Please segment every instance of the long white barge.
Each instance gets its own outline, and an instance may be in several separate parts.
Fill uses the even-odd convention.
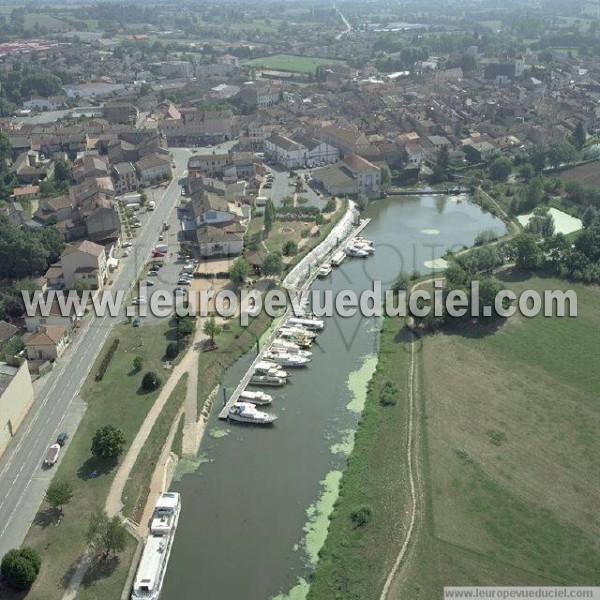
[[[159,496],[150,525],[150,530],[137,571],[131,596],[131,600],[158,600],[160,595],[175,535],[181,509],[181,499],[179,493],[171,492],[163,492]]]

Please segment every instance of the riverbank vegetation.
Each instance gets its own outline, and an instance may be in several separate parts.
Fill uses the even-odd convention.
[[[408,492],[406,453],[408,373],[410,359],[409,334],[400,320],[387,318],[384,322],[376,371],[369,385],[367,399],[355,440],[354,450],[342,479],[339,496],[332,515],[327,540],[320,554],[320,560],[313,576],[308,599],[313,600],[367,600],[377,597],[397,552],[399,542],[406,533],[405,517],[410,499]]]

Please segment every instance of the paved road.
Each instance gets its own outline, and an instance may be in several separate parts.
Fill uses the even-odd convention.
[[[53,442],[60,431],[68,431],[72,436],[85,412],[85,405],[78,395],[80,389],[113,325],[118,320],[107,316],[88,319],[67,351],[36,395],[33,407],[0,461],[0,558],[10,549],[21,544],[45,494],[49,482],[56,469],[42,470],[42,462],[48,445]],[[177,181],[185,171],[190,153],[187,149],[172,149],[176,167],[174,180],[165,191],[162,199],[156,202],[156,210],[148,215],[148,220],[135,239],[135,251],[128,259],[124,259],[111,289],[129,291],[146,259],[157,242],[157,237],[164,221],[169,218],[180,198],[180,186]]]

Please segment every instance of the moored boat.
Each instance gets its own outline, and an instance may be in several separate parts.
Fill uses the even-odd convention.
[[[150,525],[150,533],[146,541],[135,579],[131,596],[131,600],[158,600],[160,595],[173,543],[181,509],[181,499],[179,493],[171,492],[163,492],[159,496]]]
[[[275,362],[280,365],[285,367],[298,368],[307,366],[311,359],[309,358],[279,350],[274,348],[265,354],[265,358]]]
[[[258,391],[254,391],[244,390],[240,395],[240,399],[245,402],[249,402],[256,405],[267,405],[272,403],[272,396],[264,392]]]
[[[345,248],[345,252],[347,256],[352,257],[365,258],[368,256],[368,252],[360,247],[350,244]]]
[[[288,320],[288,324],[294,326],[298,326],[314,331],[319,331],[324,329],[324,321],[320,319],[303,317],[290,317]]]
[[[335,267],[339,266],[345,260],[346,256],[346,255],[343,250],[340,250],[333,255],[331,261],[331,265]]]
[[[264,375],[254,374],[250,379],[249,384],[254,386],[277,387],[281,387],[287,383],[287,378],[280,377],[271,375]]]
[[[316,275],[320,278],[324,278],[328,276],[332,273],[332,267],[329,263],[325,263],[325,264],[321,266]]]
[[[237,402],[230,407],[228,413],[228,418],[234,421],[245,423],[259,424],[266,425],[273,423],[277,417],[273,415],[257,410],[254,404],[246,402]]]

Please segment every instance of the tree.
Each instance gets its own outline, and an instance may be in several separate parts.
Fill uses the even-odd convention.
[[[110,425],[97,429],[93,437],[91,449],[92,454],[98,458],[115,460],[120,456],[123,451],[126,441],[122,431]]]
[[[534,170],[534,171],[538,173],[542,171],[546,163],[546,151],[543,145],[535,145],[529,152],[529,160]]]
[[[512,170],[512,164],[510,160],[506,157],[498,157],[490,164],[489,169],[489,175],[492,180],[497,181],[506,181]]]
[[[167,345],[166,349],[165,354],[167,360],[173,360],[178,356],[179,352],[179,346],[177,342],[171,342]]]
[[[268,236],[273,226],[273,224],[276,218],[276,211],[273,203],[271,199],[268,199],[265,206],[264,223],[264,227],[266,236]]]
[[[591,206],[588,206],[585,210],[582,216],[582,223],[584,228],[588,228],[593,224],[596,219],[597,214],[595,209]]]
[[[229,270],[229,276],[231,280],[238,284],[243,284],[250,275],[251,271],[251,267],[247,260],[240,258],[236,259],[232,265]]]
[[[73,488],[67,481],[53,481],[48,488],[46,492],[46,500],[61,516],[63,513],[63,506],[69,503],[73,496]]]
[[[391,181],[391,174],[390,170],[387,165],[383,165],[380,171],[381,185],[384,190],[390,185]],[[331,211],[323,211],[326,212],[332,212]],[[335,203],[334,206],[335,209]]]
[[[140,356],[135,356],[133,360],[133,368],[135,373],[136,373],[140,372],[143,366],[143,358]]]
[[[583,124],[580,120],[576,126],[573,132],[572,139],[573,144],[577,150],[581,150],[585,144],[587,137],[587,133]]]
[[[20,591],[28,590],[34,582],[39,572],[41,565],[41,560],[38,553],[33,549],[25,547],[21,549],[12,549],[5,554],[0,565],[0,571],[3,577],[13,589]]]
[[[541,252],[538,246],[536,237],[528,233],[523,233],[518,235],[509,242],[509,253],[518,268],[530,270],[538,267],[541,259]]]
[[[144,391],[149,392],[157,390],[161,386],[161,381],[155,372],[151,371],[147,371],[143,376],[141,386]]]
[[[67,184],[69,183],[71,175],[70,171],[67,165],[64,161],[60,160],[55,162],[54,173],[54,178],[58,183]]]
[[[266,276],[279,276],[283,269],[283,263],[281,255],[278,253],[270,253],[265,259],[261,268],[262,274]]]
[[[215,337],[219,335],[222,331],[222,327],[216,320],[214,316],[210,316],[205,322],[203,328],[204,333],[209,336],[212,345],[214,345]]]
[[[127,537],[127,533],[125,528],[117,516],[110,519],[104,511],[95,513],[91,518],[86,536],[87,541],[95,551],[101,553],[103,559],[108,558],[112,552],[115,554],[124,550]]]
[[[538,214],[534,214],[529,221],[525,230],[529,233],[540,236],[543,238],[549,238],[553,236],[555,229],[554,220],[551,214],[545,212]]]
[[[576,150],[574,146],[566,140],[561,140],[550,145],[547,152],[548,161],[552,167],[557,168],[561,165],[571,162],[576,157]]]
[[[288,240],[284,245],[282,250],[284,255],[286,256],[290,256],[295,255],[298,251],[298,247],[296,242],[292,240]]]
[[[140,193],[140,204],[141,206],[145,206],[147,204],[148,200],[148,198],[146,192],[143,190],[141,190]]]
[[[410,288],[410,282],[409,277],[405,272],[401,272],[397,277],[392,286],[392,290],[396,295],[401,291],[408,291]]]
[[[190,316],[186,316],[182,317],[178,317],[177,322],[177,330],[178,336],[185,338],[193,333],[194,329],[194,319]]]

